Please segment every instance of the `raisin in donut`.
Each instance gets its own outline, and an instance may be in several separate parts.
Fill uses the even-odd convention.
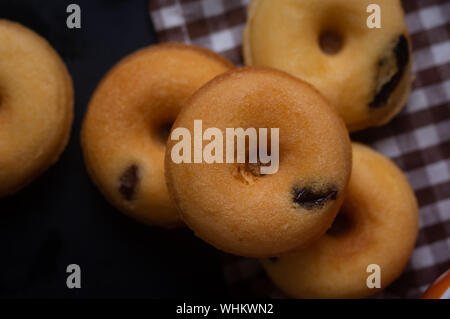
[[[181,108],[183,102],[201,86],[217,75],[233,68],[231,62],[208,50],[196,47],[179,44],[163,44],[142,49],[125,58],[112,69],[104,78],[91,99],[82,129],[82,145],[86,164],[90,175],[107,199],[125,213],[147,224],[168,227],[175,226],[180,223],[177,212],[168,197],[164,177],[164,153],[165,143],[171,126]]]
[[[418,230],[418,209],[415,195],[403,173],[387,158],[366,146],[353,142],[353,167],[347,193],[343,205],[332,226],[327,233],[311,246],[276,259],[264,259],[262,263],[271,279],[289,296],[297,298],[359,298],[366,297],[379,291],[387,286],[401,274],[413,250]],[[381,288],[368,288],[367,279],[374,271],[367,272],[367,267],[373,264],[380,265]]]
[[[73,90],[71,78],[62,60],[56,52],[47,41],[33,31],[19,24],[5,20],[0,20],[0,174],[0,197],[15,193],[28,184],[58,160],[68,141],[73,117]]]
[[[165,161],[166,180],[170,194],[180,211],[184,222],[202,239],[220,249],[233,254],[251,257],[274,256],[307,244],[319,237],[329,228],[341,204],[351,169],[351,146],[345,125],[337,113],[313,87],[283,72],[272,69],[258,68],[244,68],[229,72],[212,80],[193,95],[180,113],[172,129],[187,129],[195,140],[194,121],[201,120],[205,134],[210,127],[225,133],[228,128],[239,129],[279,128],[279,170],[273,174],[262,174],[263,163],[237,162],[236,148],[224,150],[222,162],[178,163],[172,159],[172,149],[179,143],[173,135],[169,138]],[[229,161],[225,158],[227,153],[236,158],[234,162]],[[272,136],[270,132],[268,144],[272,152]],[[191,143],[191,154],[195,154],[194,143]],[[246,159],[251,150],[246,141],[247,150]]]
[[[350,132],[384,124],[397,114],[406,101],[410,90],[411,49],[403,11],[399,0],[381,0],[376,2],[381,8],[381,28],[368,29],[367,20],[370,14],[366,12],[367,8],[374,1],[366,0],[304,0],[300,1],[284,0],[253,0],[249,8],[249,14],[243,42],[245,64],[253,66],[268,66],[286,71],[314,85],[338,110],[343,117]]]

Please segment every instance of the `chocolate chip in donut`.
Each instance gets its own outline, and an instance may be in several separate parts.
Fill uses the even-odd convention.
[[[409,62],[410,57],[409,54],[409,47],[407,38],[404,35],[400,35],[386,51],[378,63],[378,71],[376,79],[376,86],[375,97],[369,104],[370,107],[375,108],[382,107],[386,105],[391,94],[395,90],[401,79]]]
[[[293,201],[300,206],[308,210],[311,210],[317,208],[323,207],[327,201],[332,200],[337,200],[337,191],[335,187],[329,187],[325,190],[317,191],[309,187],[300,188],[296,186],[293,190]]]
[[[139,176],[139,168],[137,165],[133,164],[133,165],[129,166],[120,177],[119,182],[120,186],[119,187],[119,191],[122,196],[125,200],[131,201],[134,197],[140,179]]]
[[[268,166],[269,164],[260,163],[259,159],[257,163],[250,163],[246,162],[244,163],[240,163],[237,165],[237,169],[233,174],[233,176],[242,182],[247,185],[251,185],[252,184],[259,178],[266,176],[267,175],[261,174],[261,166]]]

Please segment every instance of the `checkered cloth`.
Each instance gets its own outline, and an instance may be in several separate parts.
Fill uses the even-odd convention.
[[[399,115],[386,126],[366,130],[352,135],[352,139],[360,141],[370,145],[395,161],[398,166],[404,171],[414,189],[420,205],[420,231],[415,249],[408,265],[402,276],[385,290],[375,297],[384,298],[419,297],[436,278],[450,267],[450,0],[403,0],[407,25],[413,42],[414,58],[413,72],[415,76],[412,92],[407,105]],[[246,7],[251,0],[150,0],[150,12],[158,40],[162,42],[169,41],[179,41],[209,48],[225,56],[238,65],[243,64],[241,54],[242,32],[246,19]],[[233,297],[284,297],[281,293],[273,286],[256,260],[224,255],[224,273]]]

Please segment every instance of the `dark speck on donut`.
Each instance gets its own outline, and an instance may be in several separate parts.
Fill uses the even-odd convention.
[[[396,72],[388,82],[384,84],[381,88],[376,94],[374,98],[369,105],[370,107],[375,108],[382,107],[386,105],[391,94],[394,91],[401,79],[409,62],[410,57],[409,52],[408,40],[404,35],[400,35],[397,39],[393,51],[397,68]],[[384,64],[388,62],[385,57],[380,59],[379,64],[380,70]]]
[[[293,202],[308,210],[311,210],[315,208],[319,208],[323,206],[327,201],[332,200],[337,200],[337,191],[335,187],[330,187],[326,190],[320,191],[314,191],[310,188],[306,187],[304,188],[294,187],[293,192]]]
[[[269,258],[270,261],[274,263],[277,262],[278,262],[279,258],[277,257],[273,257]]]
[[[120,185],[119,187],[119,191],[123,198],[129,201],[133,199],[136,192],[137,186],[139,182],[139,168],[137,165],[133,164],[133,165],[129,166],[120,177],[119,181]]]

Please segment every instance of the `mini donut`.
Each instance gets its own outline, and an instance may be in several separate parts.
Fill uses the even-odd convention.
[[[309,243],[322,235],[331,224],[340,207],[351,170],[351,147],[347,130],[339,115],[313,87],[298,79],[280,71],[262,68],[241,68],[217,77],[199,90],[189,99],[174,124],[172,132],[178,128],[186,129],[193,135],[194,120],[202,120],[203,129],[215,128],[225,133],[227,128],[244,129],[279,128],[279,170],[273,174],[262,174],[262,162],[251,163],[226,162],[225,154],[232,151],[223,150],[224,162],[176,163],[172,157],[172,148],[179,142],[170,137],[166,151],[165,164],[166,180],[170,194],[178,208],[185,223],[194,231],[196,235],[217,248],[233,254],[250,257],[275,256]],[[247,141],[247,153],[251,149]],[[195,151],[192,143],[191,154]],[[267,140],[272,138],[271,132]]]
[[[171,126],[186,99],[209,80],[233,67],[232,63],[211,51],[197,47],[172,43],[151,46],[137,51],[120,61],[103,79],[96,90],[89,104],[82,128],[82,146],[86,165],[93,180],[107,199],[120,210],[130,216],[146,224],[167,227],[178,226],[180,222],[177,212],[168,196],[164,178],[164,161],[165,143]]]
[[[296,298],[361,298],[369,296],[383,289],[400,276],[408,261],[414,247],[418,231],[418,207],[414,193],[404,175],[394,163],[379,153],[361,144],[353,143],[353,167],[347,193],[341,209],[330,229],[313,245],[276,259],[263,259],[262,263],[269,276],[276,285],[289,296]],[[367,267],[373,264],[380,266],[380,288],[368,288],[367,283],[368,278],[375,270]]]
[[[73,116],[73,90],[72,81],[65,65],[57,53],[46,40],[33,31],[17,23],[0,19],[0,173],[0,198],[15,193],[27,185],[56,162],[67,144],[69,138]]]
[[[381,28],[370,28],[366,25],[370,15],[366,10],[373,0],[304,0],[300,1],[284,0],[253,0],[249,8],[248,20],[244,33],[243,49],[245,63],[250,66],[264,66],[273,67],[290,73],[314,85],[339,111],[350,131],[360,130],[368,127],[384,125],[397,114],[405,103],[409,94],[412,80],[410,74],[412,58],[410,41],[405,22],[404,12],[399,0],[380,0],[375,2],[381,9]]]

